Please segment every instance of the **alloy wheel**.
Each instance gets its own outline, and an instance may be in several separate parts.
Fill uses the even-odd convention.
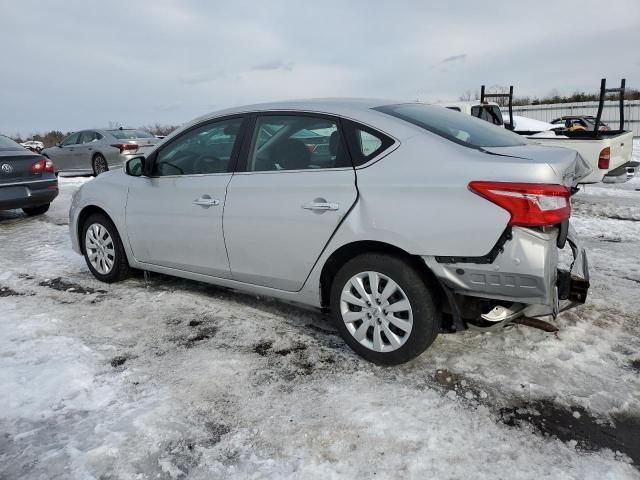
[[[97,272],[104,275],[108,274],[113,268],[115,261],[115,252],[113,240],[108,231],[104,226],[98,223],[92,223],[86,231],[85,240],[85,252],[90,263]]]
[[[96,176],[107,171],[108,171],[108,166],[105,158],[99,155],[94,158],[94,169]]]
[[[342,290],[340,300],[340,311],[347,330],[359,343],[371,350],[378,352],[389,352],[400,348],[409,339],[413,325],[413,312],[407,296],[399,285],[388,276],[374,271],[368,271],[359,273],[350,278]]]

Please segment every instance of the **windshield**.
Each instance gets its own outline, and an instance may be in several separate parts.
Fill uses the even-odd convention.
[[[148,132],[142,130],[132,129],[123,129],[121,130],[109,130],[109,132],[116,138],[120,140],[132,139],[143,138],[156,138],[155,136]]]
[[[500,110],[498,106],[494,105],[484,105],[480,106],[473,106],[471,109],[471,116],[487,121],[496,125],[503,125],[503,118]]]
[[[517,146],[526,145],[520,136],[505,129],[491,124],[483,120],[450,110],[441,106],[435,106],[413,103],[415,104],[406,104],[388,105],[374,108],[377,110],[409,122],[456,143],[473,148]]]
[[[13,151],[15,150],[20,151],[24,150],[24,148],[9,138],[2,135],[0,135],[0,151]]]

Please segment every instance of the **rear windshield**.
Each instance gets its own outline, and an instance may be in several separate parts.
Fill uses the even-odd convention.
[[[480,106],[473,106],[471,109],[471,116],[487,121],[496,125],[503,125],[503,118],[500,109],[497,105],[484,105]]]
[[[413,103],[415,104],[406,104],[388,105],[374,108],[377,110],[409,122],[456,143],[472,148],[518,146],[527,144],[520,136],[505,129],[491,124],[483,120],[450,110],[441,106],[435,106]]]
[[[109,130],[109,132],[115,137],[120,140],[130,139],[145,138],[156,138],[150,133],[142,130],[130,129],[125,129],[119,130]]]
[[[2,135],[0,135],[0,151],[16,151],[24,150],[24,148],[9,138]]]

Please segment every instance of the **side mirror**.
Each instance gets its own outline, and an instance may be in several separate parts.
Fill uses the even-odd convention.
[[[138,177],[142,176],[144,171],[145,159],[143,156],[133,157],[125,162],[125,170],[126,174],[131,176]]]
[[[62,144],[61,143],[57,143],[56,145],[58,148],[62,148]]]

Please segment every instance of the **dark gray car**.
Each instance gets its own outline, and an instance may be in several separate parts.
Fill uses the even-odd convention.
[[[143,155],[161,140],[150,133],[139,129],[120,129],[96,129],[84,130],[73,133],[58,145],[43,150],[42,154],[55,162],[58,171],[68,173],[97,175],[111,169],[121,167],[125,161],[134,156]]]
[[[50,204],[58,194],[58,182],[54,170],[53,163],[48,159],[21,146],[7,137],[0,135],[0,210],[21,209],[28,215],[38,215],[47,211]]]

